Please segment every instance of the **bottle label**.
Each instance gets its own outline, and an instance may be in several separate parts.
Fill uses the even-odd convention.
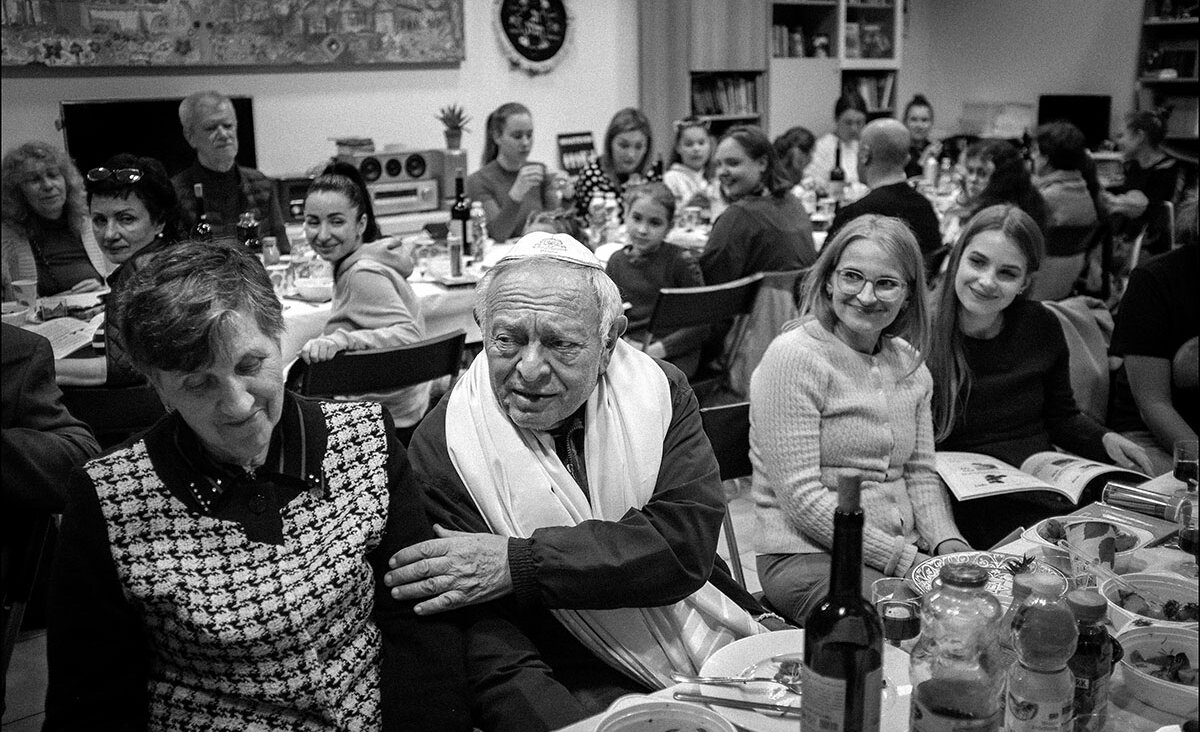
[[[851,729],[845,718],[847,680],[823,676],[806,665],[801,668],[801,682],[804,693],[804,701],[801,712],[801,730],[808,732],[840,732]],[[882,667],[867,674],[864,680],[864,702],[862,731],[868,732],[880,729],[882,689]]]
[[[1010,692],[1007,696],[1007,728],[1009,732],[1065,732],[1072,726],[1074,697],[1065,703],[1060,700],[1035,700],[1023,699]]]
[[[912,698],[910,725],[911,732],[999,732],[1004,718],[1004,711],[999,703],[998,695],[992,696],[971,682],[942,679],[934,679],[920,683]],[[989,697],[993,700],[990,713],[980,705]]]
[[[1085,728],[1077,727],[1077,732],[1092,732],[1102,730],[1110,696],[1111,675],[1107,674],[1097,678],[1076,677],[1073,710],[1076,717],[1091,714],[1102,715],[1093,719],[1092,725]]]

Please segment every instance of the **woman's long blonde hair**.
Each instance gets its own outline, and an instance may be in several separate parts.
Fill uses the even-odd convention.
[[[1040,267],[1045,248],[1041,230],[1031,216],[1015,205],[995,205],[980,210],[967,222],[951,252],[932,321],[932,332],[927,361],[934,383],[932,405],[936,440],[942,440],[951,433],[959,412],[965,405],[969,394],[972,376],[966,357],[963,333],[960,326],[960,304],[955,287],[956,275],[966,248],[972,239],[983,232],[998,231],[1019,248],[1026,258],[1027,276],[1032,276]]]

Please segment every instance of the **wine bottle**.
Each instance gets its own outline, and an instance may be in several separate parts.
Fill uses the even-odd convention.
[[[196,201],[197,209],[197,219],[191,231],[191,238],[196,241],[211,241],[213,237],[213,233],[211,225],[208,220],[205,205],[203,187],[202,183],[196,182],[193,187],[194,196]]]
[[[663,155],[659,154],[651,168],[651,177],[656,180],[662,180],[664,169]]]
[[[455,187],[456,191],[455,200],[450,213],[451,219],[459,222],[461,240],[463,244],[463,255],[471,256],[469,231],[470,221],[470,207],[466,200],[464,192],[464,179],[460,168],[455,180]]]
[[[838,480],[838,504],[834,514],[834,537],[832,549],[829,593],[809,614],[806,619],[802,674],[804,697],[800,729],[824,732],[846,730],[876,731],[880,729],[882,684],[883,628],[875,608],[861,595],[863,515],[860,505],[861,486],[858,478],[842,477]]]
[[[835,212],[840,210],[843,202],[846,179],[846,174],[842,167],[842,143],[838,139],[835,146],[835,160],[834,165],[829,174],[829,195],[833,199]]]

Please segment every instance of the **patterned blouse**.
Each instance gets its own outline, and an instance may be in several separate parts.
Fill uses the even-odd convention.
[[[622,222],[624,218],[624,197],[630,187],[628,180],[619,184],[613,181],[605,172],[599,159],[591,161],[579,174],[575,187],[575,201],[578,214],[586,223],[591,199],[597,192],[602,196],[610,192],[617,194],[617,198],[622,208]],[[660,181],[662,177],[649,168],[646,173],[641,176],[641,183]]]
[[[51,613],[50,678],[45,729],[81,729],[102,718],[109,729],[203,730],[291,730],[470,729],[465,681],[464,641],[450,621],[417,619],[409,607],[391,599],[379,580],[393,551],[432,535],[390,420],[378,404],[318,402],[288,395],[264,466],[252,473],[211,460],[183,419],[170,414],[140,438],[83,466],[63,523],[54,582],[56,595],[72,599]]]

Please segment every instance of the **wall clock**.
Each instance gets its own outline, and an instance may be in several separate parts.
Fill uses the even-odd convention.
[[[531,74],[548,73],[561,60],[569,38],[569,30],[572,24],[566,7],[566,0],[494,0],[493,24],[500,44],[513,66],[523,69]]]

